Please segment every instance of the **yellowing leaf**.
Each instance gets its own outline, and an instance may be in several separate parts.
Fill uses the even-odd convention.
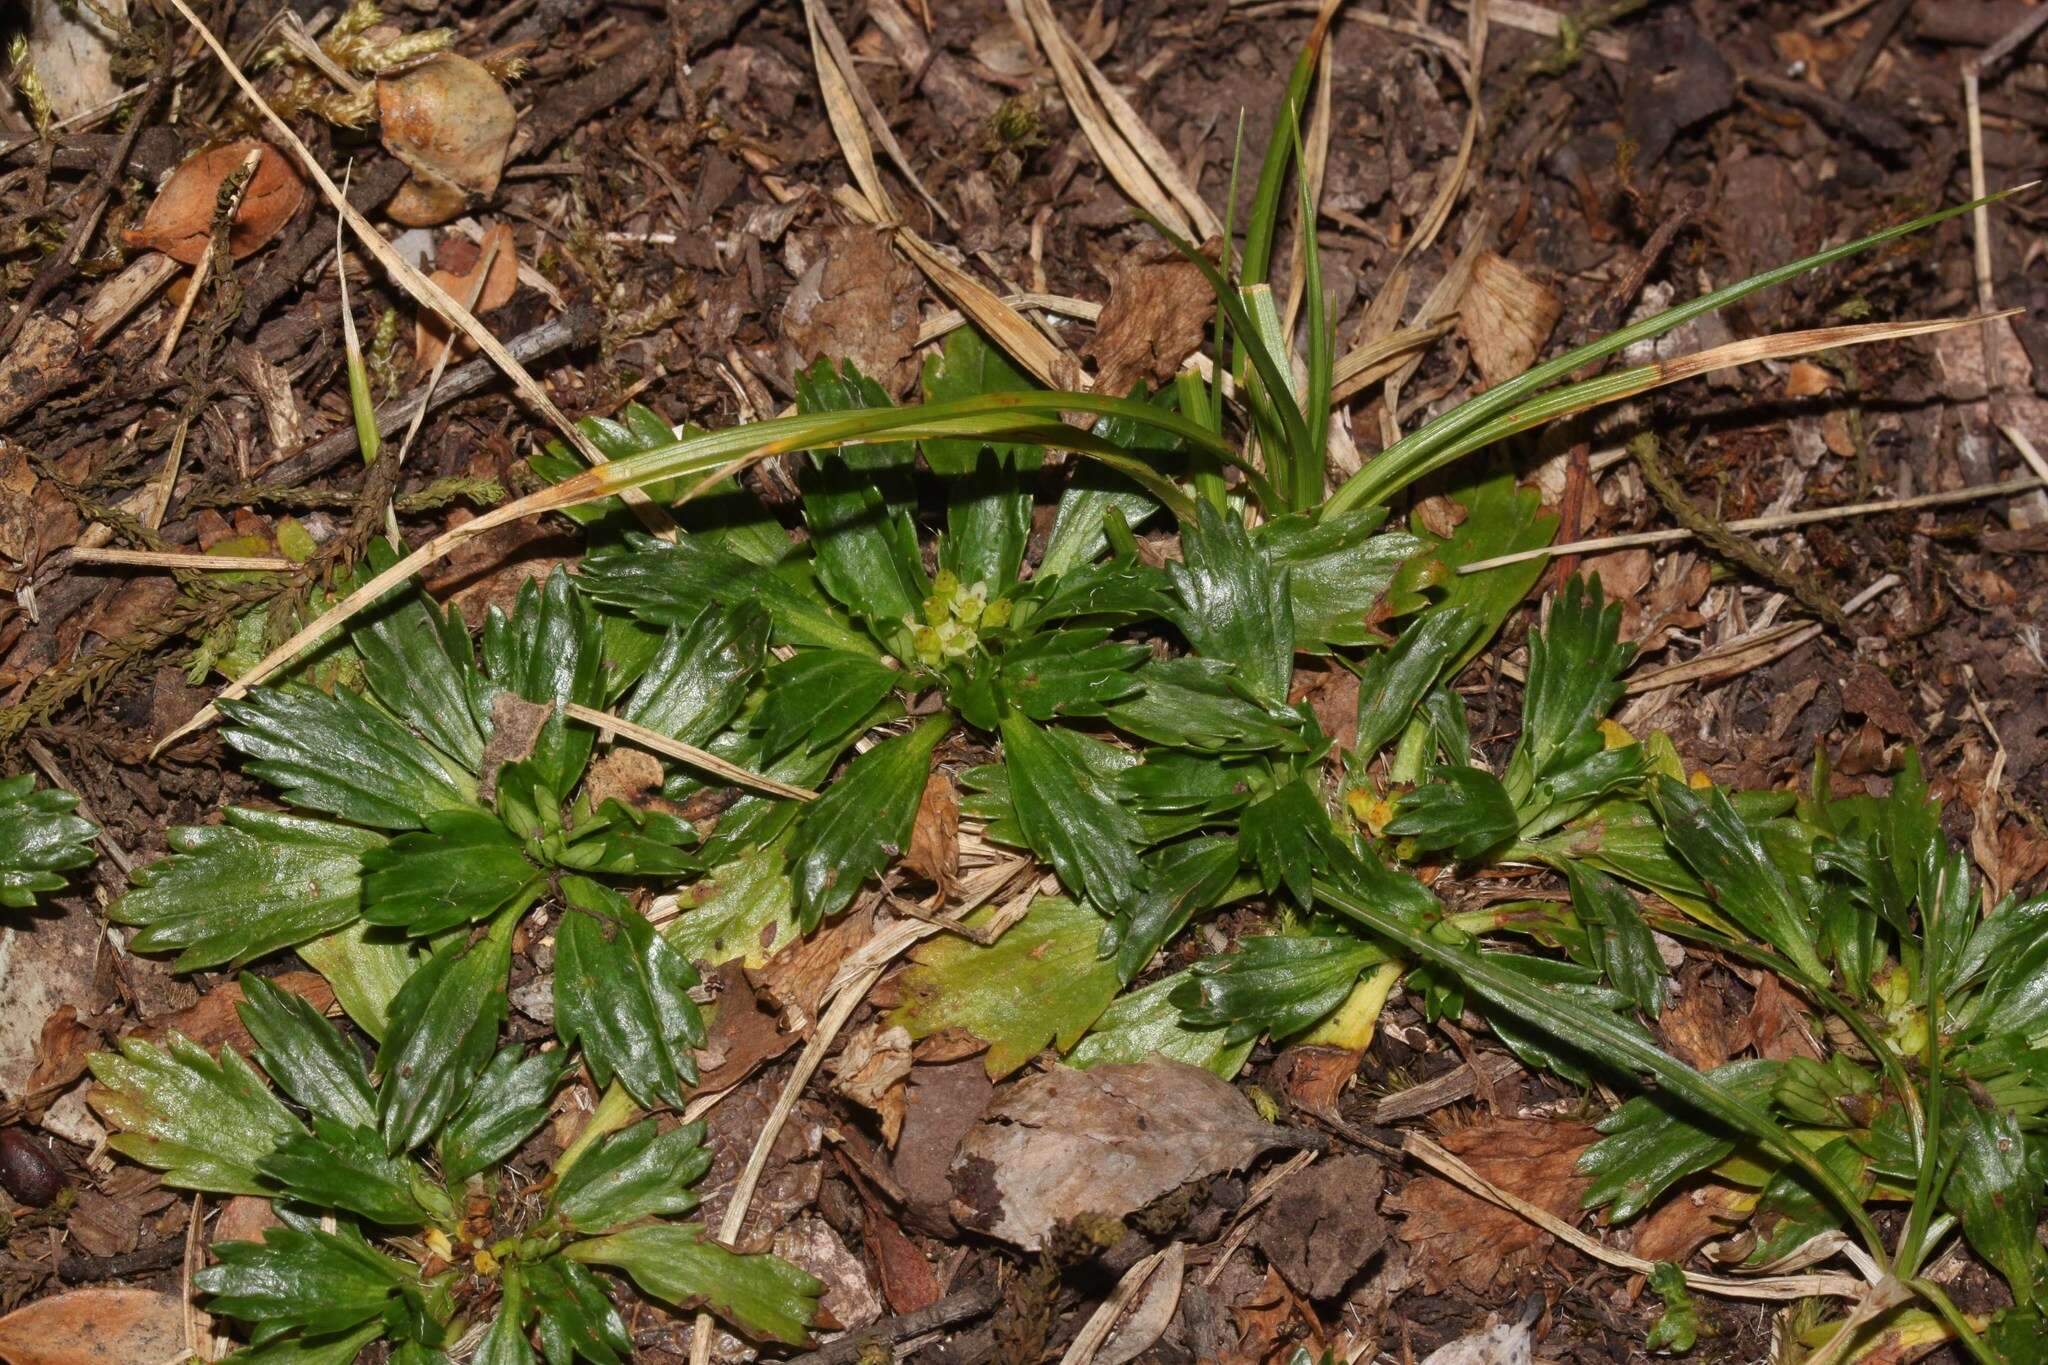
[[[990,1044],[985,1067],[992,1078],[1017,1070],[1051,1042],[1063,1051],[1073,1046],[1109,1005],[1119,986],[1114,964],[1097,955],[1103,919],[1066,898],[1042,898],[992,946],[983,947],[956,935],[932,940],[914,952],[914,964],[903,979],[904,997],[891,1019],[919,1039],[947,1028],[959,1028]],[[968,922],[977,926],[988,922],[994,912],[985,910]]]

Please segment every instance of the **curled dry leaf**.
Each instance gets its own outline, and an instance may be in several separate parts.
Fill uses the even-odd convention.
[[[504,89],[479,62],[446,52],[431,61],[377,82],[378,109],[384,146],[415,173],[386,210],[393,218],[409,226],[427,226],[447,221],[462,209],[468,196],[487,196],[496,190],[517,124],[517,113]]]
[[[1537,1263],[1553,1240],[1550,1234],[1516,1215],[1434,1176],[1419,1176],[1383,1203],[1386,1210],[1404,1215],[1398,1236],[1417,1250],[1427,1292],[1436,1293],[1455,1281],[1477,1294],[1488,1294],[1500,1274],[1518,1272]],[[1439,1141],[1494,1184],[1565,1219],[1575,1218],[1588,1180],[1577,1172],[1577,1159],[1598,1135],[1589,1126],[1530,1119],[1497,1119],[1445,1134]]]
[[[183,1306],[177,1296],[157,1291],[109,1286],[93,1286],[38,1300],[0,1319],[0,1359],[12,1365],[133,1365],[137,1362],[164,1362],[183,1358],[187,1355]]]
[[[957,882],[959,814],[957,791],[951,779],[942,771],[934,768],[922,793],[904,863],[908,869],[932,883],[938,890],[941,903],[951,898]]]
[[[221,184],[241,166],[251,149],[260,149],[261,157],[240,199],[228,236],[229,252],[239,260],[269,242],[299,208],[305,196],[305,187],[287,157],[259,139],[243,139],[191,155],[173,172],[146,213],[140,227],[124,231],[123,240],[132,246],[156,250],[187,265],[196,263],[208,247]]]
[[[876,1112],[886,1146],[895,1147],[905,1113],[905,1081],[912,1068],[910,1033],[900,1026],[884,1026],[880,1019],[871,1021],[848,1040],[838,1055],[827,1062],[837,1092]]]
[[[1562,305],[1554,291],[1501,256],[1487,251],[1476,260],[1469,283],[1460,299],[1458,329],[1470,347],[1473,360],[1489,387],[1523,373],[1540,353],[1562,313]]]
[[[464,270],[437,269],[430,278],[459,303],[468,299],[484,271],[482,287],[470,311],[478,316],[510,302],[518,288],[518,261],[511,227],[501,223],[488,230],[476,255]],[[422,311],[416,322],[415,344],[416,368],[423,373],[433,367],[448,344],[451,328],[447,321],[432,311]],[[457,353],[470,348],[466,340],[459,344]]]
[[[1039,1250],[1058,1223],[1086,1214],[1122,1217],[1193,1180],[1241,1167],[1263,1151],[1288,1141],[1285,1131],[1263,1121],[1243,1095],[1205,1069],[1156,1058],[1136,1065],[1109,1065],[1082,1072],[1061,1066],[1019,1082],[991,1107],[986,1118],[963,1142],[952,1166],[953,1216],[963,1225],[1031,1250]]]
[[[1085,352],[1098,366],[1098,390],[1120,397],[1141,381],[1155,386],[1170,380],[1190,354],[1200,347],[1216,305],[1200,269],[1163,244],[1118,262],[1112,277],[1110,295]]]

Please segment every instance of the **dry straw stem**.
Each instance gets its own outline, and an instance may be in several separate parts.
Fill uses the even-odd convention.
[[[1186,1243],[1175,1241],[1165,1248],[1138,1261],[1124,1274],[1111,1294],[1093,1313],[1060,1360],[1059,1365],[1092,1365],[1098,1352],[1107,1341],[1116,1325],[1156,1276],[1163,1277],[1161,1281],[1177,1301],[1186,1261]]]
[[[1826,627],[1820,622],[1805,621],[1770,626],[1716,646],[1691,659],[1630,677],[1624,684],[1624,692],[1629,695],[1658,691],[1686,684],[1716,682],[1740,676],[1784,656],[1822,633]],[[1902,581],[1896,574],[1885,574],[1843,605],[1844,616],[1852,616]]]
[[[1596,1260],[1646,1276],[1655,1269],[1657,1263],[1613,1249],[1546,1210],[1492,1183],[1455,1155],[1420,1133],[1407,1134],[1402,1150],[1464,1189],[1538,1226]],[[1688,1288],[1726,1297],[1755,1300],[1791,1300],[1819,1296],[1861,1300],[1871,1287],[1854,1277],[1836,1272],[1741,1279],[1684,1271]]]
[[[569,718],[597,727],[600,731],[619,736],[650,750],[681,761],[733,784],[743,786],[779,797],[809,801],[819,795],[810,789],[785,783],[735,764],[711,752],[595,708],[572,702],[563,705],[563,712]]]
[[[1201,243],[1222,233],[1222,224],[1187,181],[1179,166],[1131,105],[1065,31],[1046,0],[1004,0],[1013,22],[1037,41],[1050,62],[1067,103],[1106,170],[1134,201],[1181,236]]]
[[[1841,519],[1965,503],[2014,495],[2048,486],[2048,479],[2030,476],[1921,495],[1757,517],[1727,522],[1723,528],[1736,533],[1773,532]],[[1588,539],[1550,547],[1498,556],[1461,566],[1458,573],[1468,574],[1548,556],[1578,555],[1682,541],[1692,538],[1693,532],[1681,527]]]
[[[226,226],[232,222],[263,155],[263,146],[259,143],[248,152],[234,174],[235,180],[224,201],[216,203],[213,227],[214,241],[198,260],[155,358],[154,366],[160,375],[165,371],[192,311],[210,274],[215,255],[221,250]]]
[[[276,556],[240,556],[102,548],[75,548],[69,557],[74,564],[96,564],[172,570],[217,572],[234,571],[286,572],[301,567],[291,560]]]
[[[852,99],[865,123],[901,173],[941,221],[952,227],[953,221],[945,208],[927,189],[858,74],[842,31],[820,0],[805,0],[805,11],[822,86],[828,86],[828,102],[835,94]],[[829,90],[827,69],[842,87],[836,92]],[[877,201],[880,208],[887,201]],[[879,176],[874,183],[879,188]]]
[[[512,381],[518,392],[555,426],[585,459],[595,465],[607,463],[607,458],[554,403],[541,386],[500,341],[465,308],[400,255],[343,194],[314,155],[256,89],[233,58],[184,0],[169,0],[295,157],[369,252],[417,301],[435,310],[468,336]],[[625,499],[651,532],[672,539],[675,533],[673,521],[638,489],[626,491]]]

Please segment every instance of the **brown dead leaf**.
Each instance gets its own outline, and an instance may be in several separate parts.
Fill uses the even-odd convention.
[[[1683,1265],[1702,1244],[1729,1233],[1747,1222],[1757,1199],[1756,1192],[1709,1179],[1683,1187],[1662,1200],[1638,1228],[1632,1251],[1639,1257],[1652,1261],[1668,1261]]]
[[[89,1187],[77,1189],[75,1200],[65,1224],[67,1232],[79,1248],[92,1257],[107,1257],[133,1251],[138,1244],[141,1228],[141,1218],[131,1207]]]
[[[934,1268],[924,1254],[893,1219],[875,1202],[870,1199],[865,1205],[863,1240],[870,1259],[876,1266],[883,1294],[892,1312],[902,1314],[918,1311],[942,1297],[944,1289]]]
[[[1359,678],[1356,672],[1332,659],[1324,659],[1315,666],[1296,670],[1289,696],[1290,703],[1307,700],[1325,734],[1333,739],[1341,751],[1355,744],[1359,701]]]
[[[240,1019],[238,1008],[245,997],[240,982],[228,981],[215,988],[192,1006],[172,1014],[150,1018],[129,1033],[129,1037],[156,1042],[173,1030],[212,1052],[225,1043],[246,1056],[254,1050],[254,1040]],[[333,989],[319,973],[310,971],[290,971],[268,978],[270,984],[301,998],[323,1013],[334,1004]]]
[[[896,397],[903,396],[917,376],[915,349],[919,328],[917,303],[922,291],[921,276],[892,252],[885,230],[850,225],[822,229],[811,243],[814,256],[785,301],[780,321],[786,361],[796,370],[821,357],[852,360],[860,372]]]
[[[950,1209],[952,1193],[949,1170],[960,1145],[980,1120],[995,1090],[981,1062],[970,1058],[940,1065],[916,1065],[908,1079],[902,1136],[890,1159],[889,1174],[904,1193],[904,1206],[912,1226],[935,1237],[958,1234]]]
[[[760,999],[736,958],[717,969],[710,978],[717,992],[717,1005],[707,1025],[707,1044],[699,1053],[700,1091],[711,1093],[731,1087],[747,1077],[762,1064],[788,1050],[796,1041],[796,1035],[782,1032],[775,1012]]]
[[[905,1081],[912,1068],[910,1035],[902,1026],[884,1027],[881,1017],[870,1021],[848,1039],[839,1053],[825,1064],[834,1077],[834,1091],[874,1111],[879,1116],[884,1144],[893,1149],[900,1133],[905,1111]]]
[[[1239,1167],[1286,1139],[1283,1131],[1263,1121],[1242,1094],[1206,1070],[1157,1057],[1136,1065],[1110,1065],[1084,1071],[1061,1067],[1022,1080],[1001,1097],[963,1143],[952,1164],[953,1216],[963,1225],[1031,1250],[1039,1249],[1056,1224],[1086,1213],[1121,1217],[1188,1182]]]
[[[1240,1341],[1230,1363],[1278,1361],[1291,1359],[1296,1349],[1306,1349],[1311,1360],[1322,1357],[1321,1327],[1311,1305],[1294,1292],[1277,1270],[1269,1266],[1263,1283],[1256,1290],[1232,1305],[1231,1312],[1237,1323]]]
[[[1920,737],[1921,728],[1905,695],[1873,665],[1867,662],[1858,662],[1840,685],[1842,703],[1845,711],[1864,716],[1888,734],[1900,738],[1916,739]]]
[[[148,209],[140,226],[123,232],[123,241],[132,246],[157,250],[185,264],[195,264],[208,248],[221,184],[240,167],[250,151],[261,148],[261,156],[238,204],[228,235],[229,252],[238,260],[256,251],[273,238],[303,203],[305,188],[289,158],[259,139],[243,139],[192,155],[174,171]]]
[[[821,1307],[841,1329],[859,1329],[879,1319],[884,1308],[862,1265],[825,1220],[815,1214],[803,1214],[775,1234],[773,1248],[774,1253],[822,1281]]]
[[[796,939],[761,968],[748,975],[769,1001],[810,1021],[815,1019],[824,995],[845,961],[874,936],[874,911],[867,906],[848,913],[807,936]]]
[[[1490,250],[1480,255],[1460,300],[1457,328],[1471,350],[1473,360],[1489,388],[1523,373],[1541,352],[1563,311],[1554,290]]]
[[[239,1195],[230,1198],[223,1204],[213,1223],[211,1242],[215,1244],[230,1241],[260,1241],[268,1229],[282,1224],[270,1200],[255,1196]]]
[[[930,775],[921,797],[904,863],[909,870],[931,882],[937,889],[940,904],[952,897],[957,882],[959,813],[957,791],[951,779],[936,767]]]
[[[431,275],[432,280],[459,303],[468,299],[484,269],[485,256],[491,257],[481,290],[469,311],[478,316],[508,304],[517,292],[519,264],[511,227],[501,223],[490,228],[469,263],[460,269],[440,268]],[[416,373],[430,372],[448,345],[451,329],[445,319],[430,310],[423,310],[417,319],[414,344]],[[464,338],[457,345],[457,357],[475,348]],[[460,247],[467,248],[472,244],[461,240]]]
[[[186,1357],[184,1309],[179,1297],[158,1291],[111,1286],[92,1286],[38,1300],[0,1319],[0,1359],[12,1365],[126,1365],[177,1360]]]
[[[504,88],[479,64],[458,54],[445,53],[428,62],[376,83],[379,115],[384,147],[414,171],[409,227],[446,221],[465,205],[465,196],[488,196],[496,190],[518,119]]]
[[[1785,988],[1774,973],[1764,972],[1759,974],[1750,1011],[1743,1025],[1749,1042],[1760,1058],[1783,1060],[1801,1057],[1816,1061],[1821,1060],[1821,1051],[1795,998]]]
[[[1084,353],[1098,366],[1097,390],[1123,397],[1140,380],[1156,387],[1173,377],[1191,353],[1199,348],[1214,311],[1214,298],[1200,269],[1162,243],[1120,260],[1115,269],[1108,298]]]
[[[39,480],[32,467],[26,449],[10,441],[0,440],[0,591],[12,591],[41,554],[40,522],[34,496]]]
[[[1355,1153],[1320,1161],[1292,1174],[1275,1191],[1254,1225],[1252,1239],[1294,1289],[1309,1299],[1320,1300],[1336,1295],[1386,1243],[1389,1229],[1377,1209],[1384,1177],[1379,1162],[1370,1156]]]
[[[1443,494],[1433,493],[1417,501],[1414,510],[1417,517],[1431,534],[1446,539],[1451,538],[1469,514],[1466,508]]]
[[[1732,1015],[1718,985],[1712,983],[1698,968],[1705,964],[1689,964],[1680,977],[1680,989],[1655,1021],[1668,1050],[1700,1070],[1710,1070],[1729,1060],[1737,1044],[1731,1037]]]
[[[1364,1050],[1324,1046],[1302,1045],[1288,1048],[1276,1063],[1274,1076],[1294,1106],[1310,1114],[1326,1119],[1338,1117],[1337,1103],[1344,1089],[1356,1075]]]
[[[1794,399],[1817,396],[1826,392],[1833,385],[1834,377],[1828,370],[1809,361],[1799,360],[1790,364],[1782,391],[1785,397]]]
[[[1419,1175],[1383,1203],[1387,1210],[1405,1216],[1397,1235],[1419,1253],[1415,1258],[1430,1294],[1458,1282],[1476,1294],[1486,1294],[1503,1275],[1515,1275],[1538,1264],[1554,1240],[1548,1233],[1514,1214],[1431,1175]],[[1576,1218],[1588,1180],[1576,1171],[1577,1158],[1599,1136],[1590,1126],[1534,1119],[1496,1118],[1442,1136],[1439,1142],[1494,1184],[1564,1219]]]
[[[84,1074],[88,1057],[100,1046],[98,1031],[79,1023],[75,1006],[65,1003],[45,1018],[34,1064],[25,1086],[29,1092],[50,1092],[67,1085]]]

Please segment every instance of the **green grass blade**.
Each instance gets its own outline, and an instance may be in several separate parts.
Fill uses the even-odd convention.
[[[1380,453],[1340,488],[1325,504],[1324,515],[1335,515],[1360,505],[1381,504],[1425,473],[1456,457],[1442,454],[1456,444],[1462,453],[1476,448],[1465,439],[1489,422],[1525,402],[1589,362],[1606,358],[1637,342],[1656,338],[1695,318],[1720,309],[1751,294],[1953,218],[2018,192],[2007,190],[1918,217],[1747,278],[1582,345],[1450,410]]]
[[[1305,175],[1298,178],[1298,195],[1302,237],[1306,312],[1306,351],[1307,389],[1301,409],[1309,438],[1296,472],[1294,493],[1300,507],[1313,507],[1322,500],[1327,471],[1329,427],[1331,419],[1331,394],[1334,382],[1334,338],[1326,312],[1316,228],[1317,211]]]
[[[1272,255],[1277,234],[1283,188],[1298,140],[1288,134],[1298,126],[1313,78],[1326,27],[1319,21],[1299,55],[1293,68],[1274,130],[1266,149],[1248,223],[1242,273],[1248,284],[1269,281]]]
[[[1618,1067],[1655,1077],[1660,1089],[1732,1129],[1752,1137],[1774,1153],[1796,1164],[1840,1207],[1880,1266],[1886,1264],[1883,1242],[1859,1198],[1832,1169],[1767,1114],[1688,1065],[1627,1030],[1611,1017],[1583,1007],[1530,981],[1490,965],[1474,953],[1455,948],[1319,879],[1313,889],[1318,900],[1394,943],[1410,957],[1454,973],[1469,988],[1532,1027]]]

